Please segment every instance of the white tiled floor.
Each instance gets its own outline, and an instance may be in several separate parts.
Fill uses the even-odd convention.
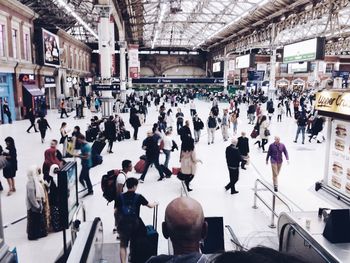
[[[237,189],[241,192],[233,197],[222,189],[228,180],[228,173],[225,163],[225,147],[229,145],[222,140],[221,131],[217,131],[215,144],[208,146],[204,130],[200,143],[196,147],[198,157],[203,161],[203,165],[199,165],[198,173],[192,184],[194,191],[189,195],[201,202],[206,216],[224,216],[224,223],[231,226],[242,243],[247,246],[252,246],[258,244],[270,244],[276,246],[276,231],[269,228],[270,218],[265,208],[258,202],[259,209],[253,209],[253,188],[255,179],[259,178],[271,182],[271,168],[265,164],[265,155],[253,145],[253,140],[251,140],[251,163],[246,171],[241,171]],[[325,154],[325,144],[307,143],[303,145],[293,143],[296,129],[296,124],[292,118],[284,118],[283,123],[277,123],[275,115],[271,125],[272,136],[277,134],[286,145],[290,155],[290,165],[284,164],[280,177],[280,194],[296,209],[300,208],[306,211],[316,211],[320,206],[335,207],[333,203],[321,198],[313,191],[314,183],[323,177]],[[3,141],[6,136],[14,137],[18,153],[19,167],[16,179],[17,187],[17,193],[9,197],[6,196],[7,186],[4,179],[1,180],[6,190],[1,194],[3,221],[6,225],[26,215],[25,198],[26,170],[30,165],[35,164],[41,165],[43,161],[43,152],[48,146],[49,139],[59,138],[59,127],[62,121],[56,111],[51,111],[48,116],[48,120],[53,129],[47,133],[47,143],[41,145],[39,133],[25,133],[29,121],[18,121],[11,125],[0,125],[0,142],[3,146]],[[26,237],[26,220],[5,229],[6,242],[11,246],[17,246],[20,262],[53,262],[62,247],[62,233],[51,234],[47,237],[36,241],[28,241]],[[114,149],[115,153],[111,155],[103,152],[104,164],[91,170],[91,176],[93,183],[98,183],[105,172],[113,168],[120,168],[122,160],[127,158],[135,163],[143,152],[141,145],[147,130],[151,129],[153,123],[157,118],[157,113],[152,106],[146,123],[140,130],[138,141],[125,141],[115,144]],[[156,200],[160,202],[158,229],[164,216],[165,207],[174,198],[180,196],[181,190],[181,184],[175,177],[158,183],[157,171],[153,167],[147,175],[145,184],[139,186],[139,191],[150,201]],[[105,242],[110,243],[115,242],[115,237],[112,233],[113,221],[113,204],[107,206],[101,192],[100,185],[94,187],[95,194],[84,199],[89,221],[98,216],[103,220]],[[245,116],[246,106],[242,105],[238,128],[239,132],[244,131],[250,134],[252,126],[248,124]],[[198,111],[201,118],[206,120],[210,107],[209,103],[196,101]],[[82,131],[86,129],[89,118],[81,120],[75,120],[71,117],[65,120],[71,129],[76,125],[80,125]],[[151,209],[143,208],[141,213],[146,224],[151,224],[152,214]],[[167,242],[161,237],[159,244],[160,253],[167,253]],[[175,152],[172,156],[170,166],[178,166],[179,153]],[[122,114],[129,130],[128,114]],[[182,108],[189,119],[189,106]],[[231,248],[227,234],[226,236],[226,249]],[[281,204],[277,203],[277,210],[285,210]],[[272,198],[265,192],[261,194],[267,199]],[[227,106],[222,104],[221,108]],[[174,136],[178,142],[178,137]],[[137,177],[140,175],[132,174]]]

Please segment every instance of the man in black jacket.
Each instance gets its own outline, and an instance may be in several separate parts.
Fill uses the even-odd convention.
[[[133,128],[134,130],[133,139],[136,140],[137,140],[138,132],[138,130],[141,125],[139,117],[137,114],[137,110],[133,107],[132,106],[130,113],[130,117],[129,122]]]
[[[109,144],[108,145],[108,153],[113,153],[112,149],[113,145],[113,143],[116,139],[116,124],[115,124],[113,116],[110,116],[108,120],[106,121],[104,125],[105,127],[105,131],[104,131],[106,139],[107,139]]]
[[[31,128],[34,128],[35,132],[38,132],[37,128],[36,130],[35,121],[36,117],[33,112],[33,110],[34,109],[30,108],[28,113],[27,116],[30,121],[31,125],[30,126],[27,130],[28,133],[30,133]]]
[[[246,170],[245,166],[249,157],[249,140],[246,136],[246,133],[244,132],[242,132],[240,137],[238,138],[237,147],[241,155],[241,160],[242,158],[241,164],[241,168],[245,170]]]
[[[230,189],[231,189],[231,194],[237,194],[238,192],[235,188],[235,184],[237,183],[239,176],[239,167],[241,160],[241,155],[237,147],[238,140],[235,138],[233,138],[231,144],[231,145],[226,148],[226,159],[230,177],[230,183],[225,186],[226,191]]]
[[[162,169],[159,163],[160,148],[158,143],[160,139],[158,135],[152,133],[154,132],[150,131],[148,132],[147,133],[147,138],[143,141],[142,148],[147,151],[146,152],[146,162],[144,171],[139,179],[140,183],[143,183],[147,172],[151,164],[154,163],[155,166],[159,173],[160,177],[158,180],[159,181],[163,180],[164,176]]]

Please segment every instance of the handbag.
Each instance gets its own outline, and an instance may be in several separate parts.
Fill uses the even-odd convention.
[[[264,134],[266,137],[271,135],[269,129],[265,129]]]
[[[254,129],[253,130],[250,135],[252,139],[253,137],[253,139],[257,138],[258,134],[258,130]]]
[[[173,167],[172,169],[172,173],[173,175],[177,175],[181,172],[181,168]]]

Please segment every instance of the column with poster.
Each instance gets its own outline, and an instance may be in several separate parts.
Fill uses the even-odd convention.
[[[340,90],[331,91],[325,90],[316,94],[316,99],[315,108],[320,116],[329,117],[328,136],[326,155],[325,172],[324,178],[322,184],[322,188],[328,188],[332,191],[337,193],[337,198],[350,202],[350,121],[350,92],[344,92]]]
[[[139,46],[137,45],[128,44],[128,59],[129,75],[129,79],[138,79],[140,76],[140,66],[138,50]]]

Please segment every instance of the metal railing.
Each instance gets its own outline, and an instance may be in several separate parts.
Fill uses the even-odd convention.
[[[80,202],[77,209],[74,214],[72,219],[71,230],[71,239],[72,245],[73,245],[79,231],[81,222],[78,218],[80,211],[82,212],[82,222],[86,222],[86,212],[85,205],[82,203],[84,202]]]
[[[271,224],[268,226],[271,228],[276,228],[275,222],[275,218],[278,218],[279,216],[276,212],[276,198],[282,202],[291,213],[293,211],[289,204],[288,204],[280,197],[266,184],[261,180],[260,179],[256,179],[254,189],[254,203],[253,208],[255,209],[259,208],[257,206],[257,199],[259,199],[271,212]],[[264,189],[258,189],[258,184],[260,184],[265,187],[264,188],[272,193],[272,206],[271,206],[257,193],[260,191]]]
[[[234,244],[236,248],[235,250],[241,251],[245,249],[244,248],[235,234],[233,230],[230,225],[225,225],[225,226],[229,232],[231,237],[230,241]]]
[[[189,195],[187,188],[184,181],[181,181],[181,197],[186,196],[184,197],[188,197]]]
[[[324,262],[330,263],[334,261],[327,257],[314,243],[314,242],[309,239],[303,232],[299,230],[297,226],[292,223],[287,223],[282,227],[280,235],[279,246],[279,251],[288,253],[287,249],[288,245],[288,244],[283,245],[284,236],[286,228],[289,227],[288,233],[296,233],[302,238],[304,242],[304,246],[313,249],[316,253],[316,254],[320,256]],[[286,249],[282,248],[286,247]]]

